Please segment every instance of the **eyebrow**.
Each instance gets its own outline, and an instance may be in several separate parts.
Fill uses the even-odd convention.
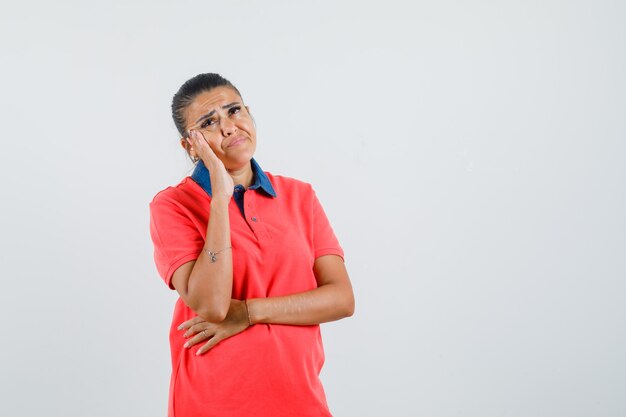
[[[215,114],[215,110],[212,110],[212,111],[200,117],[194,124],[195,125],[196,125],[200,122],[210,117],[214,114]],[[240,105],[240,102],[233,102],[222,106],[222,109],[228,109],[237,105]]]

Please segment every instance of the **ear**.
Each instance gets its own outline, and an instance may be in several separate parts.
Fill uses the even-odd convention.
[[[185,139],[184,137],[180,139],[180,143],[181,145],[187,152],[192,158],[195,157],[195,151],[194,151],[192,146],[188,143],[186,137]]]
[[[187,142],[186,138],[182,137],[180,139],[180,143],[182,147],[186,150],[189,150],[190,146],[191,145]]]

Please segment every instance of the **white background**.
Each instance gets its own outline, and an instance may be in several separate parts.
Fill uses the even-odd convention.
[[[201,72],[219,72],[238,86],[256,119],[258,130],[257,160],[265,170],[312,182],[343,246],[357,301],[354,317],[322,326],[327,360],[321,376],[334,417],[439,416],[487,417],[626,416],[626,144],[626,6],[620,1],[474,1],[386,2],[203,1],[3,2],[0,11],[2,123],[0,247],[3,284],[1,299],[0,416],[165,416],[170,372],[168,333],[175,296],[155,272],[148,226],[148,203],[156,192],[192,173],[170,116],[171,97],[185,80]]]

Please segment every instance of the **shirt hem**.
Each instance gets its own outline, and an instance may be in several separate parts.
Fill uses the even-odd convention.
[[[340,256],[345,263],[344,252],[336,248],[325,248],[323,249],[319,249],[315,252],[314,257],[317,258],[326,255],[331,255],[329,254]]]

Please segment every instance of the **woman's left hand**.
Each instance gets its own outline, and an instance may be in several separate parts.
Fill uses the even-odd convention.
[[[208,341],[204,345],[199,348],[195,355],[200,355],[206,352],[220,342],[243,331],[249,326],[247,309],[244,301],[231,299],[229,310],[225,319],[219,323],[211,323],[199,316],[184,322],[177,328],[180,330],[185,330],[184,337],[188,339],[184,345],[185,348],[189,348],[194,345],[204,341]]]

